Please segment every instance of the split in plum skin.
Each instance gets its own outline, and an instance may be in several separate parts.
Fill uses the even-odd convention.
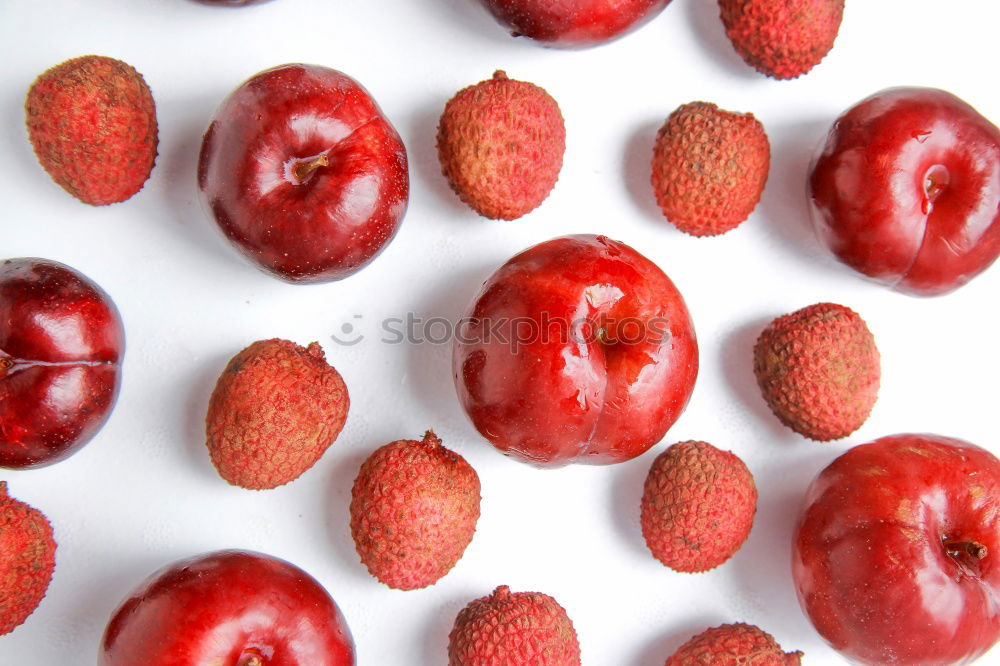
[[[12,469],[40,468],[71,456],[96,435],[110,415],[118,395],[121,379],[121,361],[124,348],[124,331],[118,311],[109,296],[92,281],[68,266],[42,258],[11,259],[0,264],[0,467]]]

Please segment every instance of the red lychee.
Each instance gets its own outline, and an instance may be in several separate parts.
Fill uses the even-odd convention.
[[[438,125],[437,146],[442,171],[453,189],[462,200],[482,216],[493,219],[514,220],[535,209],[545,200],[555,185],[561,170],[565,148],[565,126],[558,104],[544,89],[531,83],[509,79],[503,71],[497,71],[492,78],[461,90],[447,103]]]
[[[206,419],[207,444],[211,458],[219,473],[229,483],[249,489],[271,489],[295,480],[315,463],[335,440],[343,428],[349,408],[349,398],[346,386],[339,373],[327,363],[322,348],[315,341],[305,348],[285,340],[273,339],[254,343],[233,357],[221,375],[211,398]]]
[[[797,666],[801,664],[802,652],[784,653],[779,645],[771,635],[752,625],[738,623],[724,625],[704,631],[688,641],[666,660],[665,666],[737,666],[753,664],[755,666]]]
[[[830,303],[820,303],[775,319],[761,332],[754,349],[754,370],[762,395],[772,411],[783,424],[810,439],[826,441],[845,437],[864,425],[877,399],[881,373],[880,356],[873,336],[863,319],[848,307]]]
[[[413,590],[434,584],[454,567],[472,540],[480,513],[480,481],[474,469],[459,455],[444,447],[433,431],[427,431],[422,441],[398,440],[375,450],[362,465],[354,483],[350,508],[352,533],[359,556],[372,575],[392,589]]]
[[[491,595],[473,601],[459,613],[449,637],[449,666],[579,666],[581,662],[580,647],[574,627],[565,610],[550,596],[536,592],[511,592],[507,586],[499,586]]]
[[[664,215],[681,231],[696,236],[713,236],[732,230],[746,220],[759,201],[767,181],[770,163],[770,143],[762,125],[752,114],[742,114],[725,111],[710,103],[696,102],[683,105],[674,111],[659,131],[655,141],[652,165],[652,184],[656,199]]]
[[[29,138],[40,163],[56,183],[82,202],[93,205],[106,205],[126,200],[139,191],[150,175],[157,153],[157,124],[155,106],[151,91],[141,75],[126,63],[109,57],[89,55],[67,61],[48,70],[37,78],[28,92],[26,103],[26,121]]]
[[[655,459],[646,478],[641,504],[641,528],[648,547],[656,559],[676,571],[693,573],[708,571],[725,562],[737,552],[749,535],[756,511],[758,494],[753,477],[742,460],[730,452],[720,450],[706,442],[688,441],[673,445]]]
[[[24,622],[39,605],[46,593],[54,572],[56,546],[51,525],[43,513],[8,495],[6,482],[0,481],[0,636],[9,633]]]
[[[719,0],[721,15],[727,34],[735,49],[744,60],[760,72],[776,79],[794,79],[808,72],[824,58],[833,46],[841,25],[845,0]]]

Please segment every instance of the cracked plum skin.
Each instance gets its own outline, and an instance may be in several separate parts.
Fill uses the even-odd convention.
[[[897,88],[881,92],[855,105],[836,121],[821,152],[812,167],[809,183],[814,224],[820,237],[840,260],[857,271],[902,292],[925,296],[944,294],[960,287],[991,265],[1000,253],[1000,130],[969,105],[946,91],[924,88]]]
[[[200,555],[173,563],[146,578],[115,610],[102,638],[97,661],[98,666],[210,666],[356,666],[355,648],[349,627],[334,599],[311,575],[287,561],[252,551],[228,550]]]
[[[409,189],[407,154],[401,139],[366,90],[353,79],[336,70],[314,65],[290,64],[266,70],[246,81],[223,102],[203,138],[197,178],[203,198],[223,233],[242,253],[268,273],[292,283],[326,282],[345,278],[367,265],[394,238],[407,208]]]
[[[46,466],[69,457],[94,437],[113,410],[120,386],[124,333],[119,313],[109,296],[89,279],[65,264],[38,258],[18,258],[0,262],[0,468],[22,469]]]
[[[525,36],[548,46],[560,48],[584,48],[596,46],[618,38],[640,27],[656,16],[669,4],[670,0],[479,0],[496,20],[508,28],[515,37]]]
[[[554,239],[529,248],[508,261],[486,281],[459,327],[453,352],[453,372],[459,399],[478,431],[500,451],[539,467],[559,467],[570,463],[613,464],[637,457],[659,441],[680,415],[689,400],[698,371],[698,349],[692,322],[681,294],[659,267],[625,244],[601,236],[579,235]]]
[[[907,434],[888,437],[850,449],[825,468],[810,486],[793,541],[793,575],[801,605],[820,635],[853,663],[906,666],[969,663],[990,649],[1000,636],[1000,461],[987,451],[964,441],[940,436]]]

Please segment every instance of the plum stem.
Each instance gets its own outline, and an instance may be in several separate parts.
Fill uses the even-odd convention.
[[[292,172],[295,178],[300,184],[306,182],[313,172],[322,167],[329,165],[329,158],[326,152],[314,157],[299,162],[292,168]]]
[[[9,369],[13,367],[14,363],[13,359],[8,356],[0,356],[0,377],[4,376]]]
[[[988,554],[988,550],[986,546],[974,541],[949,541],[944,544],[945,548],[949,555],[958,556],[965,554],[970,556],[975,559],[980,560],[986,558]]]
[[[239,666],[264,666],[264,662],[262,658],[258,655],[249,655],[249,656],[239,663]]]

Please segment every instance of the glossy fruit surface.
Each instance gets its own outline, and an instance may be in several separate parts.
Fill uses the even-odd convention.
[[[990,452],[963,441],[934,435],[896,435],[850,449],[824,469],[810,487],[793,542],[793,573],[801,604],[819,633],[837,650],[854,662],[885,665],[965,664],[981,656],[1000,636],[1000,462]]]
[[[809,182],[815,226],[821,238],[840,260],[858,271],[897,290],[918,295],[942,295],[963,285],[991,265],[1000,253],[1000,130],[969,105],[946,91],[923,88],[897,88],[881,92],[855,105],[836,121],[822,151],[813,166]]]
[[[639,27],[654,17],[667,6],[670,0],[480,0],[499,22],[511,30],[513,36],[525,36],[550,46],[576,48],[596,46],[619,37]]]
[[[698,368],[698,349],[692,322],[680,292],[659,267],[625,244],[601,236],[579,235],[554,239],[529,248],[508,261],[486,281],[459,330],[454,349],[453,370],[460,400],[479,432],[501,451],[538,466],[559,466],[574,462],[608,464],[631,459],[657,443],[682,412],[692,392]]]
[[[290,282],[323,282],[345,278],[368,264],[393,238],[407,208],[409,189],[407,157],[402,141],[367,91],[353,79],[336,70],[314,65],[290,64],[260,72],[236,89],[221,105],[203,139],[198,175],[202,195],[223,233],[240,251],[267,272]]]
[[[0,262],[0,467],[19,469],[46,466],[70,456],[95,436],[110,415],[120,386],[124,333],[118,311],[109,296],[88,278],[64,264],[40,258],[18,258]]]
[[[153,574],[126,598],[112,616],[101,643],[97,666],[354,666],[355,660],[353,639],[338,606],[323,587],[307,573],[285,561],[255,552],[230,550],[202,555],[175,563]]]

